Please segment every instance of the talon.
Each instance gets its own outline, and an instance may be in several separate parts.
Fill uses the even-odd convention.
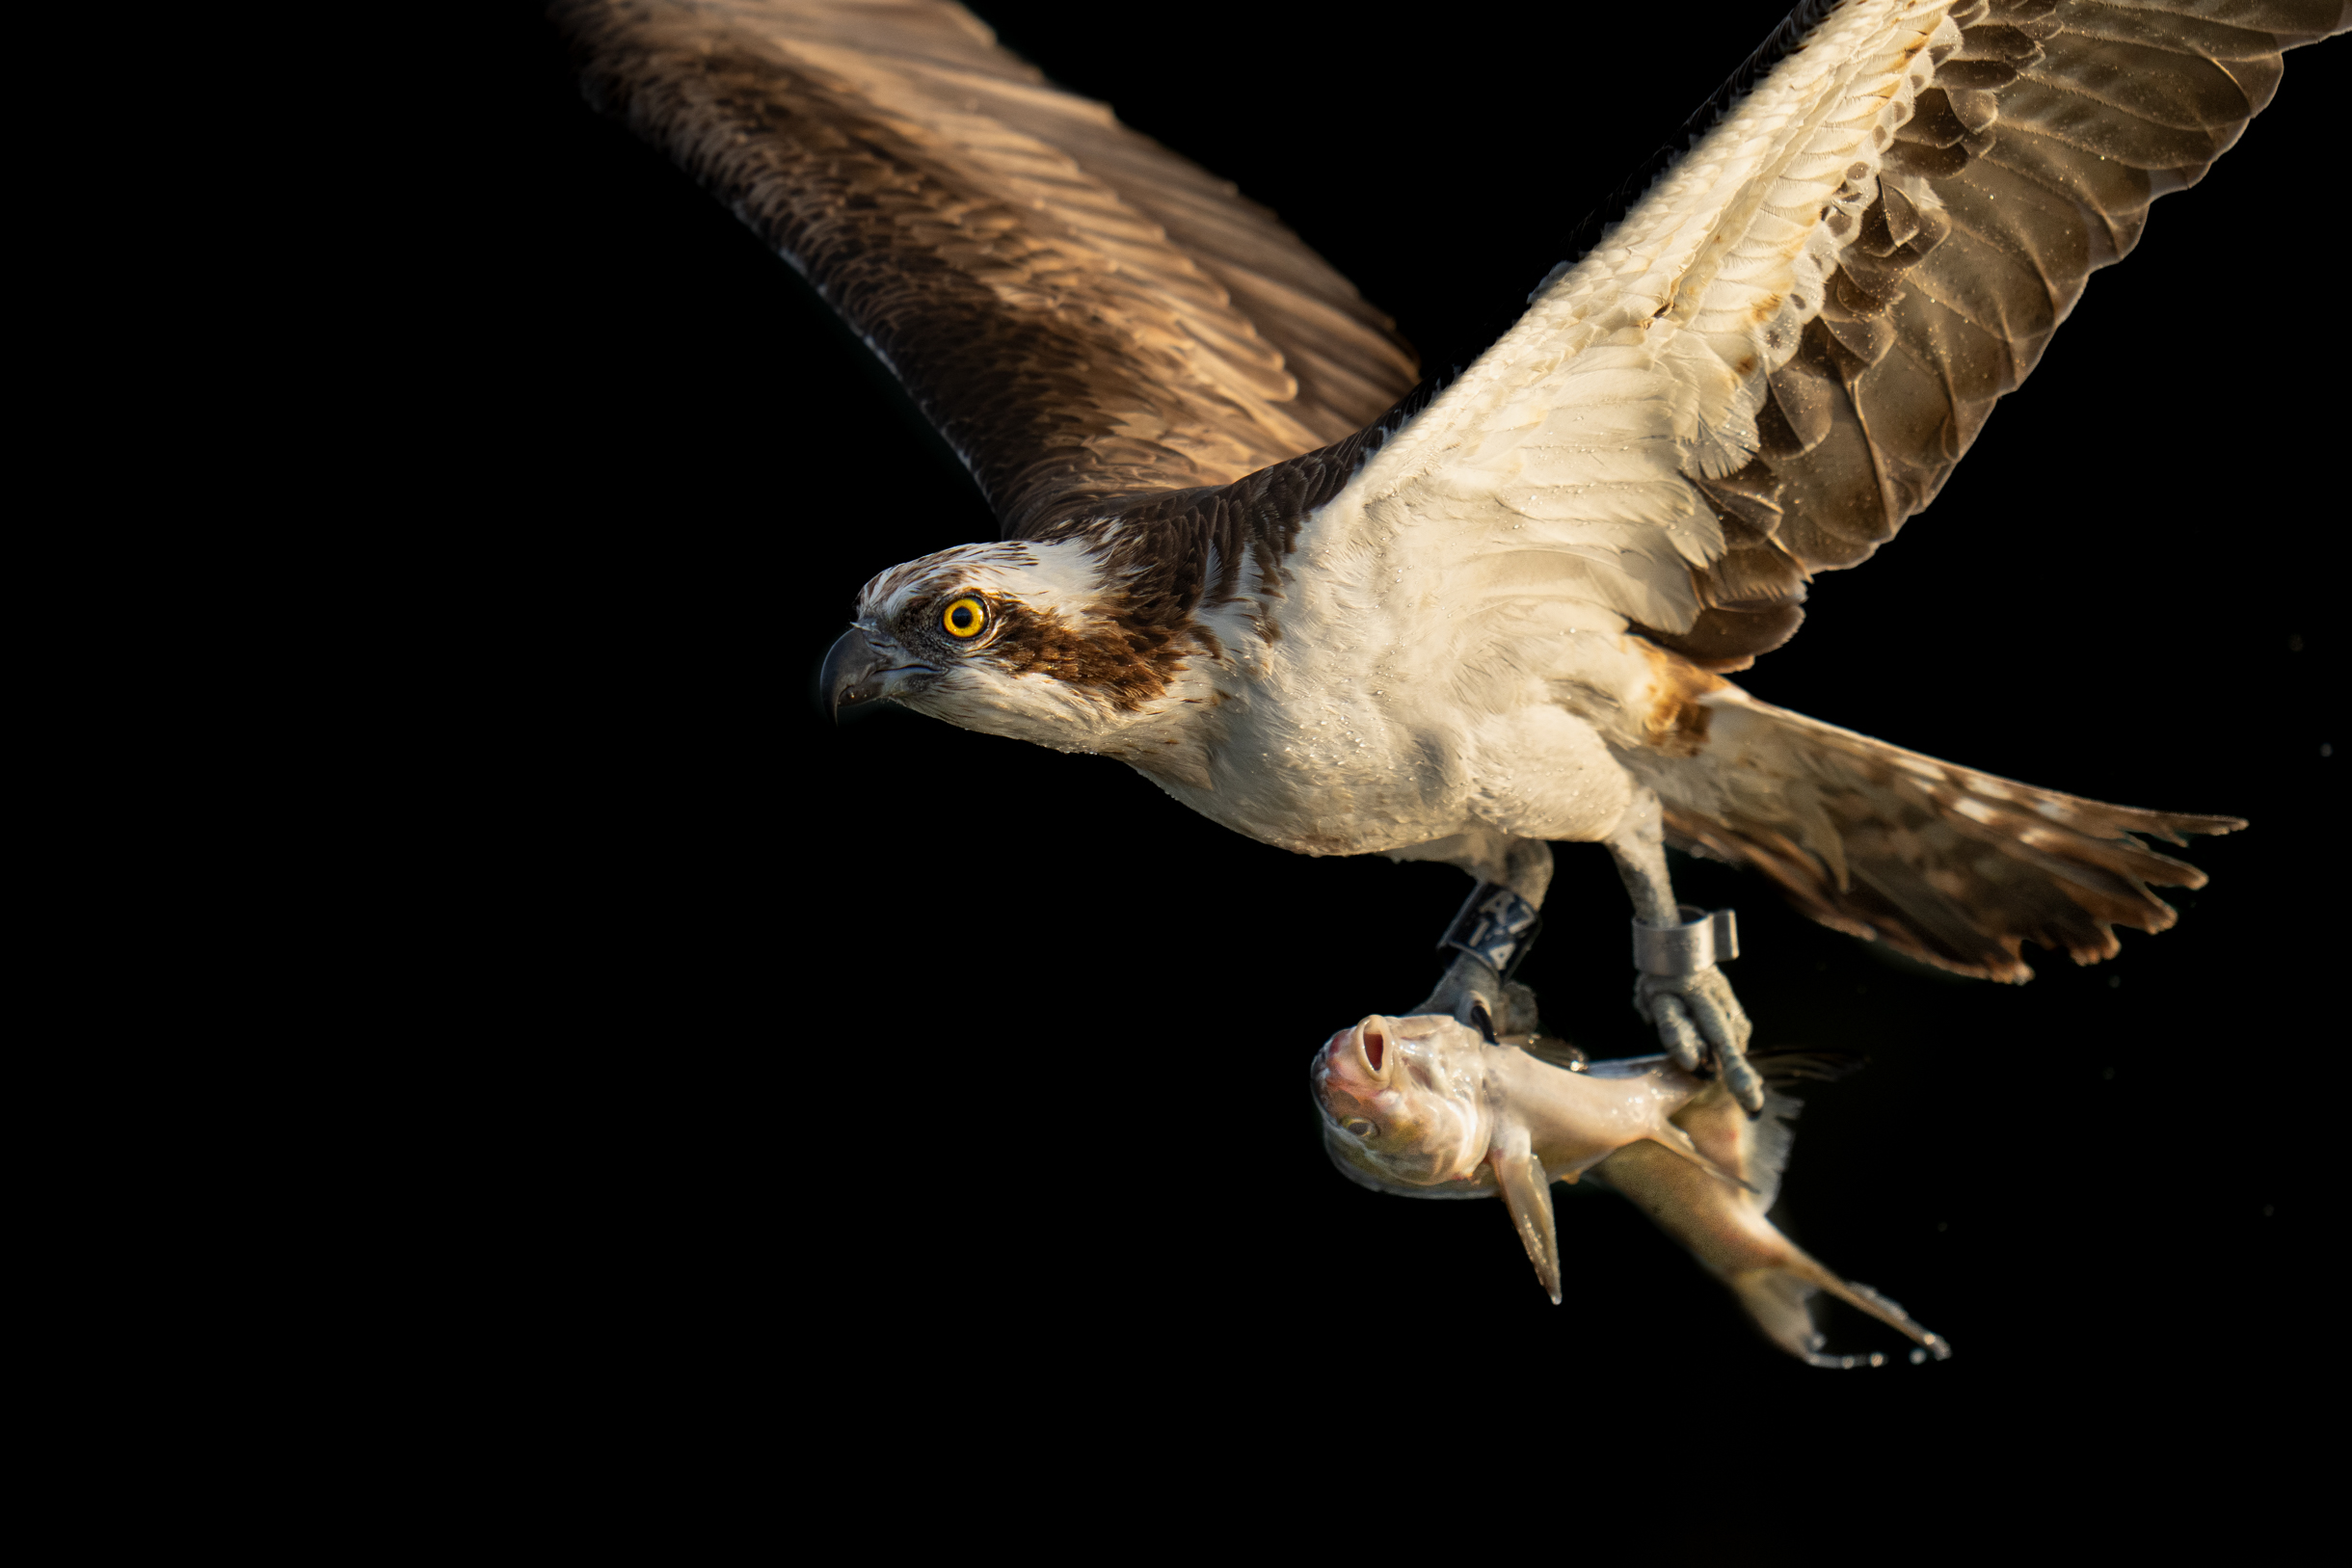
[[[1692,1021],[1681,997],[1669,994],[1653,997],[1651,1005],[1657,1030],[1670,1059],[1685,1072],[1697,1072],[1706,1055],[1706,1041],[1696,1023]]]
[[[1752,1121],[1763,1113],[1765,1093],[1762,1077],[1746,1059],[1745,1049],[1752,1033],[1751,1024],[1721,970],[1711,966],[1680,976],[1644,973],[1638,978],[1634,1002],[1636,1011],[1654,1025],[1671,1059],[1686,1071],[1698,1072],[1702,1063],[1713,1068],[1736,1102]]]
[[[1543,1030],[1534,991],[1523,983],[1504,981],[1491,966],[1471,954],[1457,954],[1431,995],[1403,1016],[1439,1013],[1479,1030],[1484,1039],[1494,1040],[1507,1036],[1541,1034]]]
[[[1760,1118],[1764,1107],[1765,1086],[1761,1076],[1742,1051],[1732,1049],[1719,1049],[1716,1054],[1718,1070],[1725,1086],[1751,1121]]]

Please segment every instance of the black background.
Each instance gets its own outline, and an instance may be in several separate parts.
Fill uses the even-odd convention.
[[[2258,1429],[2330,1337],[2308,1259],[2336,1222],[2313,1152],[2335,1143],[2342,1019],[2311,1021],[2336,980],[2336,799],[2340,501],[2323,487],[2346,436],[2336,346],[2304,314],[2333,273],[2310,226],[2340,43],[2294,58],[2279,99],[2200,189],[2159,203],[2140,252],[2099,277],[2027,387],[2008,398],[1934,509],[1863,569],[1820,579],[1800,637],[1738,679],[1764,699],[1991,771],[2110,801],[2249,817],[2253,831],[2191,848],[2212,886],[2173,894],[2182,923],[2091,970],[2029,948],[2040,977],[2021,989],[1948,979],[1812,925],[1725,868],[1677,861],[1685,899],[1739,907],[1746,953],[1730,970],[1765,1046],[1858,1051],[1874,1065],[1808,1096],[1781,1217],[1829,1266],[1885,1289],[1958,1347],[1949,1364],[1912,1368],[1893,1336],[1842,1316],[1832,1335],[1897,1362],[1868,1374],[1808,1370],[1756,1341],[1725,1293],[1617,1200],[1561,1196],[1567,1304],[1544,1301],[1497,1206],[1396,1201],[1350,1187],[1323,1162],[1305,1094],[1308,1055],[1334,1027],[1420,998],[1462,881],[1447,867],[1286,856],[1189,814],[1136,773],[889,712],[837,731],[812,705],[813,672],[867,575],[994,529],[963,471],[850,334],[730,214],[578,98],[553,38],[523,9],[475,55],[492,118],[468,165],[486,199],[447,237],[463,283],[441,396],[468,465],[444,585],[463,684],[436,793],[485,848],[463,894],[483,965],[524,981],[506,1025],[537,1067],[523,1111],[545,1134],[513,1226],[515,1254],[581,1298],[654,1300],[686,1362],[791,1393],[849,1369],[876,1401],[947,1400],[982,1422],[1053,1388],[1310,1440],[1333,1418],[1391,1422],[1443,1448],[1503,1415],[1527,1436],[1703,1419],[1734,1450],[1771,1431],[1818,1435],[1855,1476],[1915,1475],[1965,1428],[2093,1453]],[[1430,366],[1467,362],[1556,259],[1568,232],[1764,36],[1777,11],[1472,10],[1394,32],[1359,13],[1190,4],[1145,31],[1084,10],[980,4],[1005,43],[1273,208],[1395,318]],[[1625,903],[1600,850],[1563,845],[1545,938],[1526,968],[1553,1025],[1602,1055],[1646,1049],[1626,1000]]]

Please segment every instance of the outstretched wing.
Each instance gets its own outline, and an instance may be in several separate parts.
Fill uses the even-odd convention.
[[[791,262],[894,370],[974,473],[1010,536],[1027,535],[1114,494],[1220,484],[1347,437],[1386,410],[1414,381],[1412,353],[1342,277],[1235,188],[1121,125],[1107,106],[1066,93],[1002,47],[972,13],[939,0],[558,0],[553,12],[573,43],[590,97],[665,149]]]
[[[1737,669],[1794,633],[1809,573],[1858,564],[1932,499],[2000,397],[2023,381],[2094,271],[2131,251],[2154,198],[2195,183],[2275,93],[2284,50],[2346,26],[2345,0],[2159,0],[2146,6],[2055,0],[1807,0],[1690,123],[1687,137],[1579,259],[1547,279],[1517,324],[1360,473],[1333,526],[1403,541],[1415,568],[1444,581],[1457,616],[1510,605],[1537,624],[1628,623],[1710,668]]]

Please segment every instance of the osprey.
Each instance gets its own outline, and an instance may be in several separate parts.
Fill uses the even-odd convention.
[[[2149,889],[2203,879],[2141,839],[2229,831],[2237,821],[2115,807],[1990,777],[1757,702],[1727,678],[1796,632],[1811,574],[1859,565],[1933,498],[2003,394],[2022,382],[2093,272],[2133,249],[2152,199],[2195,183],[2276,92],[2284,50],[2345,28],[2342,0],[2145,8],[2027,0],[1843,0],[1801,6],[1595,219],[1510,329],[1457,378],[1416,385],[1412,355],[1342,278],[1232,189],[1049,83],[957,6],[742,0],[568,0],[558,6],[592,98],[675,155],[796,267],[886,360],[968,465],[1002,518],[1003,537],[898,565],[869,581],[823,678],[835,705],[887,699],[976,730],[1122,758],[1213,820],[1287,850],[1447,861],[1478,883],[1448,936],[1457,955],[1423,1010],[1526,1033],[1533,1000],[1507,981],[1550,883],[1552,840],[1605,844],[1630,891],[1642,963],[1635,1000],[1681,1067],[1713,1066],[1752,1113],[1764,1087],[1743,1056],[1749,1024],[1715,961],[1724,923],[1677,906],[1662,850],[1668,842],[1758,870],[1818,920],[1964,974],[2022,980],[2027,940],[2089,964],[2116,952],[2115,926],[2161,931],[2175,916]]]

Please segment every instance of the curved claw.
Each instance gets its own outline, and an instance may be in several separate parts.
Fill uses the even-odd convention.
[[[1504,1035],[1541,1033],[1535,992],[1520,981],[1504,981],[1494,970],[1470,954],[1457,954],[1432,994],[1410,1011],[1414,1014],[1443,1014],[1476,1027],[1476,1013],[1483,1008],[1488,1016],[1487,1032]]]
[[[1751,1119],[1762,1114],[1765,1083],[1744,1053],[1753,1028],[1720,969],[1710,967],[1686,976],[1643,975],[1638,983],[1635,1009],[1653,1023],[1670,1057],[1687,1071],[1696,1071],[1702,1059],[1711,1058],[1728,1091]]]
[[[1724,1084],[1751,1120],[1758,1119],[1763,1113],[1765,1089],[1763,1079],[1740,1050],[1732,1048],[1718,1051],[1718,1066]]]
[[[1691,1018],[1682,997],[1668,993],[1654,997],[1647,1012],[1670,1057],[1678,1068],[1696,1074],[1706,1055],[1706,1040]]]

